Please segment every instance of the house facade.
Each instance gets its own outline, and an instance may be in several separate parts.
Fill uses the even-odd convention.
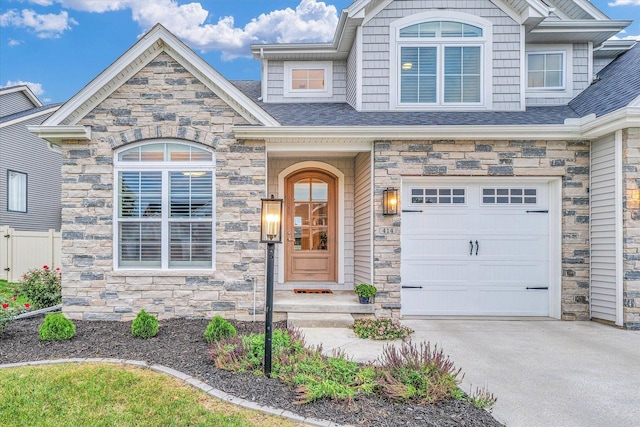
[[[0,89],[0,226],[8,226],[18,230],[37,231],[60,230],[60,196],[62,156],[58,147],[53,147],[29,132],[27,126],[40,124],[59,108],[59,104],[45,106],[27,86],[13,86]],[[34,165],[34,157],[42,161]]]
[[[640,216],[639,212],[640,116],[639,45],[605,42],[630,23],[610,20],[585,0],[546,2],[505,0],[468,2],[358,0],[342,12],[333,43],[255,45],[251,50],[262,65],[262,81],[228,81],[159,24],[45,122],[30,131],[62,148],[63,306],[71,318],[129,320],[142,308],[163,318],[216,315],[245,319],[264,313],[265,249],[260,242],[260,199],[273,195],[284,200],[283,244],[277,246],[275,265],[276,298],[299,289],[327,289],[350,292],[359,283],[373,283],[379,290],[373,313],[381,317],[420,316],[536,316],[572,320],[598,319],[629,328],[640,328]],[[383,213],[383,198],[397,194],[394,214]]]

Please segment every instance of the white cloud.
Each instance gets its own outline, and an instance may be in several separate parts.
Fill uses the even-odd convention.
[[[8,44],[11,47],[17,46],[23,43],[22,42],[22,41],[17,40],[13,39],[9,39]]]
[[[33,93],[37,96],[39,96],[45,93],[41,83],[37,83],[29,82],[19,80],[17,81],[7,81],[6,85],[1,87],[9,87],[14,86],[25,85],[29,87]]]
[[[608,40],[631,40],[640,41],[640,35],[628,35],[623,37],[615,36],[612,37]]]
[[[11,26],[28,28],[36,32],[38,38],[58,38],[64,31],[72,29],[70,25],[78,25],[77,21],[69,17],[67,11],[63,11],[58,14],[38,14],[34,11],[30,9],[24,9],[19,12],[13,8],[0,16],[0,27]]]
[[[120,10],[127,8],[131,10],[132,18],[145,32],[158,22],[162,24],[192,47],[204,51],[220,50],[224,59],[230,59],[241,56],[250,56],[249,45],[253,43],[263,43],[326,42],[332,39],[338,20],[337,9],[333,6],[317,0],[302,0],[295,9],[287,8],[262,14],[243,27],[237,27],[233,16],[220,17],[216,23],[206,23],[212,14],[203,7],[203,1],[180,4],[177,0],[30,0],[34,3],[45,5],[56,3],[68,9],[99,13]]]
[[[616,0],[607,4],[612,7],[620,6],[624,6],[631,5],[640,6],[640,0]]]

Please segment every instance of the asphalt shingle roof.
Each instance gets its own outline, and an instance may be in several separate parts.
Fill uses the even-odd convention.
[[[462,125],[523,125],[562,124],[566,118],[578,118],[593,113],[599,116],[626,106],[640,94],[640,42],[637,45],[615,60],[599,73],[600,80],[591,85],[567,105],[530,107],[523,111],[501,111],[443,112],[437,111],[419,112],[373,111],[358,112],[347,103],[265,103],[259,100],[261,93],[261,81],[233,81],[232,83],[284,126],[406,126],[445,125],[449,126]]]
[[[624,107],[640,95],[640,43],[636,43],[635,46],[617,58],[597,74],[600,78],[569,102],[569,106],[581,116],[595,113],[598,117]]]
[[[39,107],[37,107],[26,110],[5,116],[0,117],[0,124],[27,116],[56,107],[63,104],[61,103],[57,103],[55,104],[51,104]]]

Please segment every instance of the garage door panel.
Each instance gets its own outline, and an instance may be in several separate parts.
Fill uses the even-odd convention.
[[[401,294],[403,315],[453,315],[548,316],[549,289],[526,289],[531,288],[549,288],[549,202],[547,185],[507,185],[512,181],[496,180],[500,185],[489,185],[492,181],[483,178],[478,185],[471,179],[464,182],[466,198],[462,205],[412,205],[410,198],[405,198],[409,188],[437,186],[438,179],[425,178],[421,185],[403,185],[403,209],[421,211],[402,213],[402,245],[401,274],[403,287]],[[519,198],[518,190],[535,189],[535,203],[524,204],[524,198]],[[495,199],[485,198],[482,191],[495,188]],[[506,189],[510,192],[508,199],[497,199]]]

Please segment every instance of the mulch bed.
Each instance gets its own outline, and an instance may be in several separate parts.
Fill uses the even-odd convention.
[[[285,409],[303,416],[330,420],[337,423],[371,427],[426,426],[461,426],[468,427],[501,425],[486,411],[477,409],[473,405],[453,400],[445,403],[433,405],[407,404],[395,404],[377,397],[361,397],[351,402],[339,402],[325,399],[304,405],[294,405],[295,396],[292,390],[277,380],[257,375],[233,373],[215,368],[207,356],[208,345],[203,335],[208,320],[176,319],[161,321],[159,335],[149,340],[137,339],[131,335],[130,322],[76,321],[76,336],[69,341],[55,342],[39,342],[38,331],[43,317],[17,320],[7,326],[0,340],[0,364],[60,358],[114,358],[138,360],[167,366],[192,376],[216,388],[236,396],[265,405]],[[239,334],[264,332],[264,322],[234,322]],[[281,322],[273,327],[284,327]]]

